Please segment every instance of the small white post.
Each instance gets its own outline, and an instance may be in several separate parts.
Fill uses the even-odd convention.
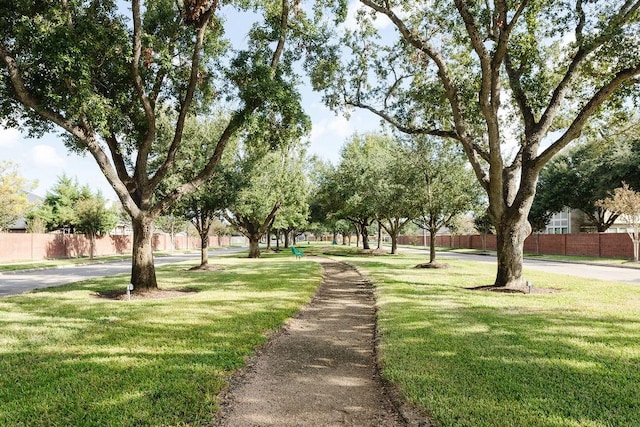
[[[526,281],[526,285],[528,290],[529,295],[530,294],[532,289],[532,282],[530,281]]]
[[[128,284],[126,289],[127,299],[129,302],[131,299],[131,292],[134,288],[133,284]]]

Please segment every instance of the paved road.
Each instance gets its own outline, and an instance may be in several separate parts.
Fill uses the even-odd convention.
[[[590,279],[595,279],[640,285],[640,269],[609,266],[605,266],[590,264],[561,262],[542,260],[525,259],[524,266],[525,269],[541,270],[547,272],[568,275]],[[453,252],[438,252],[437,257],[442,260],[449,258],[469,260],[479,262],[496,263],[495,256],[459,253]],[[428,250],[416,248],[400,248],[399,251],[415,251],[424,252],[428,257]]]
[[[35,289],[50,287],[100,277],[111,276],[123,273],[131,273],[131,260],[124,260],[111,262],[37,270],[0,273],[0,297],[18,294]],[[200,253],[191,253],[157,257],[153,258],[156,266],[180,262],[192,259],[199,259]],[[242,251],[246,248],[229,248],[210,252],[210,256],[225,255]]]

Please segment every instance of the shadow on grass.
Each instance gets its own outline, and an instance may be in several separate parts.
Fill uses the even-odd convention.
[[[413,273],[417,280],[403,278],[405,266],[391,265],[372,267],[370,263],[358,261],[358,265],[368,265],[378,285],[380,326],[382,337],[382,355],[385,377],[401,386],[405,393],[427,409],[438,426],[504,426],[637,425],[640,405],[640,322],[632,305],[613,311],[606,308],[595,310],[583,307],[578,293],[574,304],[570,299],[571,290],[554,295],[520,295],[470,292],[464,289],[473,274],[465,273],[456,265],[453,271],[458,277],[425,271]],[[640,301],[640,295],[632,288],[626,287],[630,301]],[[439,281],[445,276],[450,282]]]
[[[155,426],[160,425],[210,425],[218,408],[218,394],[231,375],[266,338],[268,332],[276,329],[309,300],[321,278],[318,265],[298,263],[294,270],[307,279],[294,279],[289,263],[276,261],[259,265],[244,261],[227,267],[224,272],[184,272],[184,266],[173,266],[158,270],[158,281],[166,288],[181,288],[190,273],[191,289],[199,291],[180,298],[125,302],[91,299],[89,294],[113,290],[120,278],[101,279],[4,299],[0,303],[0,403],[0,425],[58,426],[87,425]],[[277,273],[287,273],[288,279]]]

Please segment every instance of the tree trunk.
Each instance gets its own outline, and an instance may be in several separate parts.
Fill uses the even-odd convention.
[[[260,258],[261,254],[259,246],[259,235],[255,234],[251,234],[248,236],[249,240],[249,253],[248,257],[251,258]]]
[[[132,257],[131,283],[134,287],[134,291],[141,290],[157,289],[157,283],[153,258],[152,235],[152,228],[151,226],[153,218],[141,215],[132,219],[133,238]]]
[[[398,232],[395,232],[390,234],[391,240],[391,254],[396,254],[397,252],[397,242]]]
[[[203,266],[208,265],[208,245],[209,247],[208,229],[206,233],[202,233],[200,234],[201,242],[201,264],[199,265]]]
[[[285,230],[284,235],[284,246],[285,248],[289,248],[290,244],[289,240],[290,240],[289,230]]]
[[[95,233],[89,233],[89,241],[90,245],[89,250],[89,259],[92,260],[94,259],[95,245],[95,240],[96,238]]]
[[[635,232],[633,233],[628,233],[631,238],[633,245],[633,259],[634,263],[639,261],[640,243],[640,236],[637,235],[639,234]]]
[[[498,267],[494,286],[520,289],[524,289],[524,281],[522,276],[523,254],[524,241],[531,231],[531,227],[525,215],[518,219],[510,218],[505,215],[501,220],[500,224],[496,226],[497,248]]]
[[[266,234],[267,238],[267,244],[266,249],[268,252],[271,248],[271,237],[272,233],[270,228],[269,228]]]
[[[368,231],[366,226],[362,225],[361,224],[360,231],[361,231],[362,243],[363,249],[366,250],[370,249],[369,241],[368,236]]]
[[[433,264],[435,262],[436,256],[436,234],[437,230],[433,229],[433,228],[429,230],[430,236],[430,248],[429,263]]]

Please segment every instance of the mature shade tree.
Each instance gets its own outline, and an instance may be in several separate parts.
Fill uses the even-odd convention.
[[[291,146],[282,146],[276,150],[271,150],[265,154],[258,150],[247,153],[242,146],[238,153],[240,158],[234,162],[235,174],[229,174],[235,182],[241,182],[236,193],[231,199],[224,213],[226,220],[239,231],[249,239],[249,258],[259,258],[261,254],[259,246],[259,241],[273,224],[277,214],[284,204],[296,198],[291,196],[291,192],[298,192],[295,188],[300,177],[300,169],[299,162],[304,156],[294,142]]]
[[[105,235],[114,228],[118,220],[118,214],[114,209],[107,207],[107,202],[99,191],[96,193],[89,192],[87,196],[79,199],[74,206],[74,213],[73,226],[77,232],[84,233],[89,239],[90,244],[89,251],[89,258],[93,259],[95,251],[95,244],[96,238]]]
[[[153,220],[180,198],[206,182],[213,174],[228,141],[251,121],[262,120],[261,130],[296,128],[307,121],[300,107],[293,64],[301,46],[309,45],[317,27],[313,21],[320,15],[309,13],[297,0],[261,1],[159,0],[145,3],[135,0],[121,10],[114,0],[83,2],[68,1],[50,2],[19,0],[0,4],[0,118],[6,125],[26,129],[34,136],[58,127],[64,129],[69,149],[88,153],[94,158],[131,219],[133,238],[131,282],[138,291],[157,287],[151,241]],[[228,102],[232,112],[203,169],[162,197],[157,197],[157,190],[180,156],[185,122],[189,114],[206,115],[212,101]],[[159,150],[158,119],[169,110],[175,117],[168,150]],[[243,48],[233,50],[224,31],[237,25],[244,17],[251,28],[235,43]],[[225,12],[231,12],[242,16],[225,20]]]
[[[304,228],[308,223],[309,210],[308,199],[308,183],[301,167],[297,176],[294,172],[291,177],[291,181],[284,183],[289,187],[285,193],[285,199],[275,218],[272,226],[274,230],[280,231],[284,233],[284,247],[288,248],[290,244],[295,244],[295,237],[296,233]]]
[[[236,150],[237,142],[233,138],[229,143],[217,166],[213,177],[209,179],[195,190],[184,196],[170,209],[170,213],[192,224],[195,228],[200,238],[200,249],[201,255],[200,268],[208,265],[209,234],[212,226],[230,202],[230,198],[237,192],[238,182],[228,175],[231,168],[232,158]],[[205,166],[215,147],[211,142],[217,140],[224,129],[227,121],[226,114],[218,113],[215,117],[199,122],[191,118],[187,120],[184,133],[183,156],[177,160],[171,172],[161,187],[161,192],[166,193],[172,191],[183,182],[189,182]]]
[[[337,240],[338,233],[342,233],[346,237],[346,229],[351,230],[351,225],[333,215],[338,209],[339,201],[335,194],[336,185],[332,178],[336,168],[330,162],[324,162],[315,157],[311,159],[311,167],[309,172],[310,182],[309,220],[314,227],[317,236],[321,236],[326,231],[331,232],[333,243]],[[343,239],[344,244],[347,242]]]
[[[409,166],[413,159],[410,150],[406,150],[398,140],[390,137],[388,149],[380,153],[384,169],[378,178],[378,183],[375,187],[378,191],[378,196],[376,200],[376,215],[379,226],[378,239],[378,246],[380,246],[381,229],[385,230],[391,238],[391,254],[397,254],[397,238],[406,225],[413,219],[415,214],[416,183]]]
[[[640,70],[640,33],[639,0],[583,1],[530,1],[510,2],[503,0],[488,2],[457,0],[444,2],[396,0],[360,0],[365,10],[358,15],[358,27],[344,35],[340,45],[326,50],[326,55],[310,58],[311,79],[316,89],[325,90],[327,105],[337,109],[350,106],[367,109],[407,133],[418,133],[453,139],[461,144],[478,180],[488,196],[489,212],[496,225],[498,264],[495,286],[525,289],[522,276],[523,244],[531,229],[527,217],[534,197],[538,175],[543,166],[579,135],[586,123],[604,110],[633,106],[625,97],[637,93]],[[372,18],[390,20],[399,37],[396,42],[380,35]]]
[[[411,177],[414,208],[412,217],[430,233],[430,249],[429,264],[434,265],[436,258],[436,235],[444,226],[449,226],[457,216],[471,211],[480,205],[482,192],[467,165],[460,149],[447,141],[429,141],[423,137],[417,137],[413,142],[413,146],[409,149],[406,167],[411,171]]]
[[[391,138],[387,135],[370,133],[362,135],[354,135],[347,142],[342,150],[340,162],[330,179],[333,190],[331,195],[335,216],[350,221],[355,227],[362,240],[362,246],[365,250],[370,249],[369,242],[369,228],[377,219],[378,198],[383,179],[387,155],[390,151]]]
[[[616,188],[611,196],[597,202],[597,204],[602,207],[618,214],[625,222],[631,226],[631,230],[628,233],[633,242],[634,258],[635,263],[639,261],[640,245],[640,193],[633,190],[627,183],[623,183],[622,187]]]
[[[10,227],[21,217],[27,213],[29,206],[27,192],[31,190],[34,185],[20,175],[18,171],[18,165],[12,162],[2,161],[0,164],[0,232],[6,230]]]

